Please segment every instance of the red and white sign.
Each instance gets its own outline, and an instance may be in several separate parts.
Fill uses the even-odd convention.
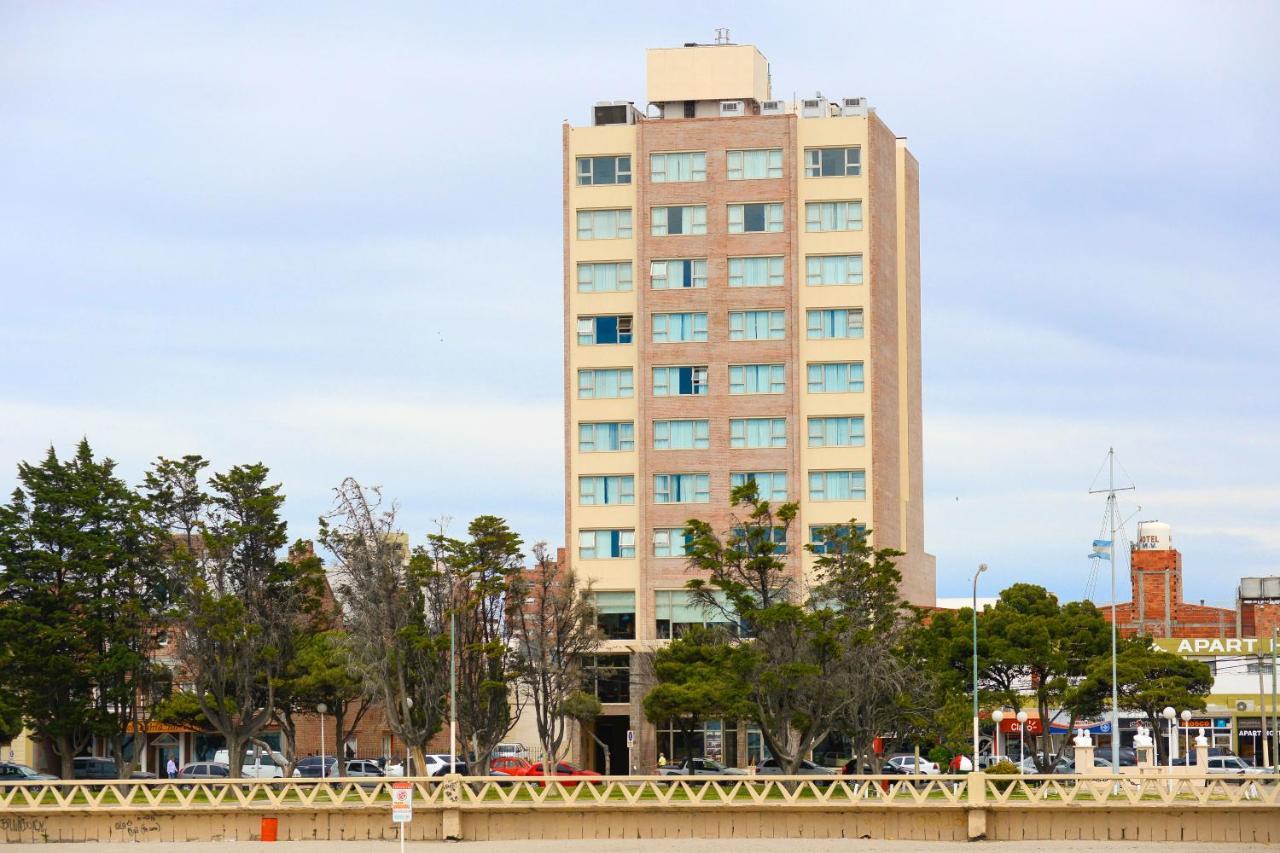
[[[412,821],[412,798],[413,788],[411,782],[393,782],[392,789],[392,822],[397,823],[406,823]]]
[[[1021,725],[1016,718],[1011,718],[1007,717],[999,722],[999,728],[1002,733],[1011,734],[1018,734],[1020,730]],[[1037,716],[1036,718],[1028,718],[1025,723],[1025,734],[1032,735],[1040,735],[1043,731],[1043,723]]]

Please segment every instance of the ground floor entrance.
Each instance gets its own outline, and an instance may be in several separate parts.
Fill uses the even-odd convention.
[[[596,739],[592,740],[593,763],[591,769],[601,773],[609,773],[613,775],[624,775],[629,773],[628,760],[627,732],[630,726],[630,718],[625,715],[603,715],[595,719],[595,730]],[[606,763],[606,749],[608,753]]]

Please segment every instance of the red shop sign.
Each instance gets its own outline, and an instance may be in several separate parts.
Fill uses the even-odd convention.
[[[1020,725],[1016,718],[1004,718],[999,724],[1000,732],[1008,734],[1018,734]],[[1041,720],[1038,718],[1028,718],[1025,724],[1025,734],[1034,735],[1040,735],[1043,731],[1043,725]]]

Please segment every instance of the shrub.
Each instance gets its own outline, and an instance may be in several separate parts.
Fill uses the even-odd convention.
[[[1020,769],[1007,759],[1003,759],[987,768],[986,773],[993,776],[1007,776],[1020,775]],[[1006,790],[1013,784],[1013,780],[997,780],[993,783],[997,789],[1002,792]]]
[[[946,772],[953,754],[945,747],[938,745],[929,750],[926,756],[928,760],[937,764],[942,768],[943,772]]]

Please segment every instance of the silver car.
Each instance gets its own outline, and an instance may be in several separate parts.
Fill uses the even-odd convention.
[[[738,768],[729,768],[712,759],[706,758],[691,758],[677,765],[673,764],[659,768],[659,775],[667,776],[708,775],[746,775],[746,771]]]
[[[803,759],[799,767],[795,772],[795,775],[810,776],[830,776],[836,774],[834,769],[822,766]],[[769,758],[761,761],[755,768],[756,775],[783,775],[784,771],[776,758]]]

